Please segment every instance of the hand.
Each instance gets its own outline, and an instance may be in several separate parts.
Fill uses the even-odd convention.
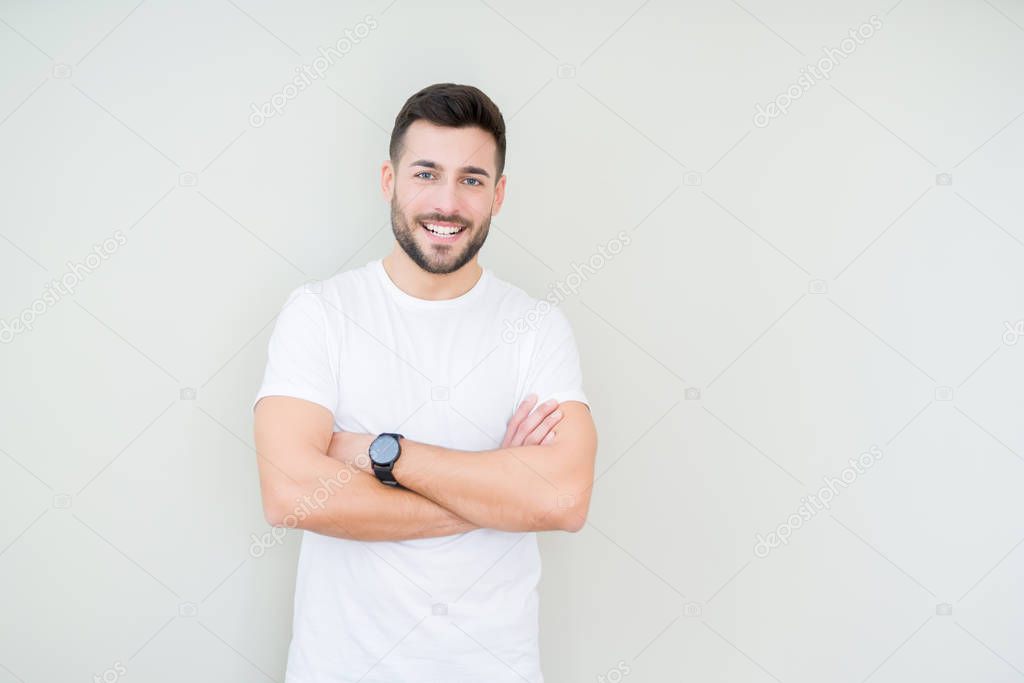
[[[558,408],[558,402],[552,399],[541,404],[531,413],[530,412],[538,398],[535,394],[530,394],[520,405],[508,423],[506,433],[501,445],[502,448],[529,445],[545,445],[551,443],[557,434],[553,429],[562,418],[563,414]]]
[[[374,435],[342,431],[334,431],[330,442],[327,455],[334,459],[366,472],[372,472],[372,467],[368,454],[369,447],[375,437]]]

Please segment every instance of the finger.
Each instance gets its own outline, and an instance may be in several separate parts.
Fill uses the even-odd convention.
[[[533,445],[541,443],[562,418],[563,414],[561,410],[555,410],[537,425],[537,426],[527,437],[523,442],[527,445]]]
[[[556,435],[556,431],[550,431],[544,438],[541,442],[541,445],[547,445],[553,441]]]
[[[513,438],[518,428],[522,421],[529,413],[538,399],[537,395],[531,393],[522,401],[510,420],[507,426],[506,432],[502,443],[502,447],[508,447],[514,445]]]
[[[512,439],[518,427],[522,420],[529,412],[537,398],[536,394],[530,394],[522,401],[508,422],[505,434],[502,443],[502,447],[507,447],[512,445]]]
[[[528,416],[520,424],[513,441],[518,440],[520,444],[524,442],[526,437],[531,434],[541,421],[547,418],[552,412],[558,408],[558,402],[552,398],[540,405]]]

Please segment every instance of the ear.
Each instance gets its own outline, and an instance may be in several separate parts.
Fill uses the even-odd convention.
[[[394,170],[390,159],[383,161],[381,169],[381,190],[383,198],[390,202],[393,195],[395,180]]]
[[[492,217],[498,215],[504,202],[507,176],[503,174],[499,179],[495,187],[495,195],[493,200],[491,213]]]

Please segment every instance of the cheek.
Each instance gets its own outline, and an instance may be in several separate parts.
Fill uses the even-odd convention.
[[[474,225],[479,225],[488,218],[491,214],[494,198],[492,194],[485,197],[475,198],[467,207],[467,215],[472,217]]]
[[[419,227],[417,216],[422,215],[425,211],[424,207],[415,205],[415,200],[413,200],[413,204],[409,205],[399,204],[402,215],[406,223],[410,228]]]

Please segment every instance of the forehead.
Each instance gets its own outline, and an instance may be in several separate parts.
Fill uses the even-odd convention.
[[[459,128],[439,126],[421,119],[410,124],[405,134],[401,164],[407,164],[419,159],[429,159],[448,169],[469,165],[482,167],[493,173],[496,169],[496,158],[497,146],[493,136],[488,132],[476,126]]]

